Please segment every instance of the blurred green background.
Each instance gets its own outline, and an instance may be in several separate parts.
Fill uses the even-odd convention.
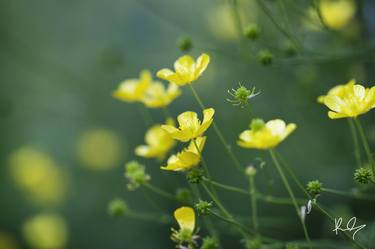
[[[263,1],[271,12],[271,18],[260,8],[256,1],[246,0],[231,1],[133,0],[86,1],[82,0],[15,0],[0,2],[0,130],[2,139],[0,153],[0,249],[30,248],[30,241],[43,235],[33,233],[33,226],[28,230],[26,222],[33,218],[46,218],[39,214],[52,215],[52,223],[56,231],[43,231],[52,240],[63,240],[66,248],[82,249],[87,248],[174,248],[169,236],[171,226],[125,218],[113,219],[107,215],[107,203],[115,197],[124,198],[132,209],[144,212],[171,214],[178,204],[166,201],[143,190],[127,192],[123,164],[134,158],[133,148],[141,143],[147,129],[137,105],[124,103],[114,99],[111,94],[121,80],[136,77],[142,69],[149,69],[154,73],[161,68],[170,67],[176,58],[184,53],[179,50],[178,41],[183,37],[190,37],[194,48],[188,53],[197,56],[204,51],[211,56],[211,63],[202,77],[194,84],[207,106],[216,108],[215,119],[244,165],[259,164],[259,158],[266,161],[266,166],[257,179],[258,187],[267,193],[267,182],[271,176],[275,181],[272,191],[275,195],[286,196],[285,192],[265,153],[240,148],[234,145],[238,134],[247,127],[252,117],[268,119],[280,118],[298,125],[296,132],[280,147],[280,151],[287,159],[303,182],[319,178],[327,187],[345,190],[356,188],[352,178],[355,162],[349,128],[345,120],[329,120],[324,106],[317,105],[316,98],[335,85],[345,83],[354,77],[365,86],[372,86],[375,78],[374,64],[375,4],[371,1],[355,1],[353,14],[338,28],[323,24],[312,1]],[[275,237],[285,239],[303,239],[303,235],[293,211],[288,207],[262,204],[260,214],[264,219],[264,230]],[[221,182],[247,188],[246,184],[228,159],[212,129],[207,132],[209,138],[204,152],[214,179]],[[375,232],[374,205],[368,202],[325,195],[319,200],[342,215],[355,216],[368,225],[364,241],[371,242]],[[154,184],[173,193],[178,186],[186,186],[183,176],[159,170],[160,163],[149,160],[138,159],[145,164]],[[251,110],[234,107],[225,100],[229,97],[227,90],[235,87],[240,83],[257,88],[262,93],[251,101]],[[313,238],[336,238],[325,218],[314,212],[306,219]],[[246,198],[225,192],[219,192],[221,197],[231,211],[240,216],[250,217],[249,202]],[[183,87],[183,94],[169,108],[174,117],[186,110],[200,111],[189,89]],[[370,112],[362,118],[371,146],[375,147],[375,114]],[[248,24],[256,23],[261,31],[258,40],[250,40],[242,35]],[[267,49],[274,55],[272,65],[263,65],[259,60],[259,51]],[[228,234],[224,238],[225,249],[237,245],[237,237]],[[162,111],[151,110],[154,122],[163,122]],[[300,44],[295,55],[290,37]],[[272,20],[276,21],[291,37],[284,34]]]

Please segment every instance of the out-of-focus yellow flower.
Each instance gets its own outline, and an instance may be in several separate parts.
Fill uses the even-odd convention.
[[[177,118],[179,124],[179,128],[169,125],[162,125],[162,128],[168,132],[171,136],[171,137],[180,141],[185,142],[200,136],[207,130],[213,121],[214,109],[212,108],[208,108],[203,111],[203,119],[202,124],[197,116],[197,113],[189,111],[180,114]]]
[[[26,196],[30,198],[30,200],[39,205],[52,205],[57,204],[64,200],[67,192],[67,179],[65,173],[57,166],[52,158],[48,155],[30,146],[25,146],[17,150],[10,155],[9,161],[10,171],[14,180],[18,187],[24,191]]]
[[[169,151],[175,144],[175,140],[162,128],[160,124],[158,124],[151,127],[146,133],[145,137],[145,141],[147,145],[143,145],[137,146],[135,150],[135,154],[142,157],[151,158],[158,158],[163,159]],[[171,122],[173,123],[173,119]],[[166,121],[169,122],[171,121]]]
[[[185,207],[185,206],[179,208],[174,211],[174,216],[179,225],[181,231],[182,230],[187,230],[193,232],[195,228],[195,214],[194,210],[190,207]]]
[[[271,120],[266,123],[259,119],[257,119],[252,121],[251,125],[251,129],[243,131],[239,136],[238,145],[245,148],[264,149],[271,149],[278,145],[281,142],[291,133],[295,130],[296,126],[293,122],[287,125],[286,125],[284,121],[280,119]]]
[[[39,214],[31,218],[26,221],[23,226],[23,234],[27,242],[32,248],[39,249],[61,249],[66,247],[68,234],[67,227],[65,222],[63,218],[55,214]]]
[[[327,95],[318,97],[318,102],[326,105],[330,110],[328,113],[329,118],[334,119],[350,117],[356,117],[369,111],[375,107],[375,86],[368,88],[363,87],[362,85],[356,84],[355,80],[350,80],[346,85],[340,85],[336,86],[329,91]]]
[[[182,86],[186,84],[189,84],[198,79],[207,67],[210,61],[210,57],[204,53],[199,56],[196,62],[191,56],[187,55],[180,57],[175,61],[174,66],[175,72],[170,69],[162,69],[157,72],[157,77],[168,81],[177,85]]]
[[[2,232],[0,232],[0,249],[17,249],[18,247],[18,245],[13,236],[10,235],[6,233]]]
[[[206,139],[206,137],[199,137],[195,139],[196,146],[193,141],[191,141],[188,147],[184,149],[176,154],[171,156],[168,160],[166,166],[162,166],[161,169],[173,171],[183,171],[191,168],[195,166],[199,163],[201,158],[200,155],[204,147]],[[199,152],[197,149],[198,146]]]
[[[140,78],[138,79],[128,79],[121,82],[120,83],[117,89],[112,94],[115,98],[123,101],[130,102],[140,101],[143,97],[146,90],[151,83],[152,81],[152,77],[150,72],[146,70],[145,70],[140,73]]]
[[[77,148],[78,156],[83,166],[93,170],[108,170],[118,166],[122,156],[123,151],[122,144],[120,140],[111,130],[103,129],[94,129],[86,132],[80,137],[78,141]]]
[[[146,106],[150,108],[159,108],[167,106],[175,99],[181,94],[181,92],[179,88],[176,84],[170,83],[167,89],[166,89],[164,85],[160,82],[155,81],[147,88],[142,98],[142,101],[145,105]]]
[[[356,5],[354,0],[320,0],[319,7],[322,19],[326,26],[330,28],[338,30],[343,28],[348,25],[355,15],[356,9]]]

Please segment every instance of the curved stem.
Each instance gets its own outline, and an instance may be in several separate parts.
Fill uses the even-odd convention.
[[[243,168],[240,163],[236,156],[234,154],[232,150],[232,148],[227,142],[218,126],[217,126],[215,121],[213,121],[213,127],[215,131],[215,132],[219,138],[220,141],[224,147],[229,156],[238,170],[242,173],[243,173]],[[195,98],[202,110],[206,109],[205,108],[205,106],[194,88],[192,84],[189,84],[191,90]]]
[[[358,169],[360,167],[361,167],[362,164],[361,159],[360,147],[359,146],[358,135],[356,131],[355,126],[352,119],[348,119],[348,121],[350,128],[352,136],[354,147],[354,153],[356,160]]]
[[[255,181],[254,176],[250,176],[249,179],[249,191],[251,199],[251,205],[252,217],[253,227],[256,232],[258,232],[258,227],[257,210],[257,204],[256,199],[257,193],[255,185]]]
[[[171,200],[176,200],[176,197],[173,195],[153,185],[147,182],[146,182],[141,185],[145,187],[146,187],[146,188],[155,193],[159,194],[161,196]]]
[[[372,169],[373,177],[375,177],[375,164],[370,148],[365,135],[363,128],[359,119],[357,118],[353,118],[355,125],[356,123],[357,129],[358,131],[364,148],[368,158],[368,160],[370,164]]]
[[[364,200],[375,201],[375,196],[367,194],[359,193],[355,193],[347,192],[339,190],[324,188],[322,190],[327,193],[329,193],[344,196],[351,198],[359,199]]]
[[[294,207],[295,207],[298,218],[299,217],[301,224],[303,228],[304,233],[306,240],[310,245],[310,248],[312,249],[311,242],[309,236],[304,220],[301,216],[298,204],[295,197],[293,192],[286,177],[278,160],[273,150],[269,150],[270,154],[273,161],[286,188],[293,202]]]

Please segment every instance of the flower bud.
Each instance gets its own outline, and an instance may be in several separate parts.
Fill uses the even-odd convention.
[[[117,198],[115,199],[113,199],[108,205],[108,211],[109,215],[113,216],[114,217],[118,217],[122,216],[127,213],[128,207],[125,201],[121,199]]]
[[[254,40],[258,38],[260,33],[260,29],[257,24],[253,23],[254,24],[250,24],[245,28],[244,35],[246,37],[249,39]]]
[[[202,244],[200,248],[201,249],[217,249],[219,248],[219,244],[216,238],[212,237],[205,237],[203,240]]]
[[[198,214],[202,215],[204,216],[209,214],[212,206],[212,202],[205,201],[203,200],[199,200],[199,202],[195,204],[195,209],[197,210]]]
[[[291,57],[295,55],[296,55],[297,51],[297,46],[296,48],[295,44],[290,41],[288,41],[284,44],[283,49],[284,53],[288,56]]]
[[[127,186],[129,190],[133,190],[137,188],[141,185],[145,183],[150,180],[150,176],[145,172],[145,167],[138,162],[136,161],[129,161],[125,166],[125,177],[128,179],[129,183]]]
[[[245,171],[245,174],[250,177],[254,177],[256,175],[257,171],[255,167],[251,165],[247,167]]]
[[[177,44],[179,48],[182,52],[186,52],[192,49],[193,44],[192,43],[191,39],[188,37],[182,37],[178,40]]]
[[[196,184],[201,182],[203,175],[203,171],[199,167],[195,167],[193,168],[187,172],[186,177],[189,183]]]
[[[363,184],[367,184],[371,181],[372,175],[371,169],[362,167],[360,168],[355,170],[354,177],[354,178],[358,183]]]
[[[268,50],[262,50],[258,52],[257,57],[258,62],[262,64],[263,65],[268,65],[272,64],[273,60],[273,54]]]
[[[228,90],[228,93],[234,98],[232,99],[228,99],[226,100],[236,106],[239,106],[244,107],[248,104],[249,100],[261,93],[260,92],[256,92],[256,90],[254,86],[251,90],[247,88],[240,83],[238,87],[236,89],[232,88],[231,90]]]
[[[322,186],[323,184],[318,180],[313,180],[315,181],[311,181],[307,183],[307,187],[306,188],[309,193],[314,196],[315,196],[321,193],[322,191]]]
[[[258,236],[257,238],[251,239],[246,240],[245,244],[245,248],[248,249],[261,249],[262,247],[262,242],[260,238]]]

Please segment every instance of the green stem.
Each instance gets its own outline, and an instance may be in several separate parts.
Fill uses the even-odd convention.
[[[257,196],[257,193],[255,185],[255,181],[254,176],[250,176],[249,179],[249,188],[250,186],[249,192],[251,196],[251,201],[252,217],[253,227],[256,232],[258,232],[258,227],[257,210],[257,204],[256,200]]]
[[[375,177],[375,163],[373,158],[372,155],[369,145],[366,138],[365,133],[362,126],[360,121],[358,118],[354,118],[354,123],[356,124],[357,128],[358,131],[364,148],[368,158],[368,160],[370,164],[372,169],[373,177]]]
[[[347,192],[339,190],[324,188],[323,187],[323,192],[339,195],[351,198],[359,199],[364,200],[375,201],[375,196],[367,194],[359,193],[355,193]]]
[[[287,170],[289,174],[300,189],[303,192],[307,198],[312,199],[312,197],[306,190],[303,185],[299,180],[290,167],[286,162],[286,161],[282,159],[281,155],[277,153],[277,154],[284,166]],[[328,217],[331,222],[331,223],[335,224],[335,221],[333,217],[324,209],[317,203],[313,204],[317,207],[319,211],[327,217]],[[343,231],[343,233],[348,240],[359,248],[363,249],[367,249],[364,247],[354,240],[352,238],[348,232],[347,231]]]
[[[223,135],[218,126],[217,126],[215,121],[213,121],[213,125],[215,132],[219,138],[220,141],[224,147],[226,151],[230,157],[234,164],[241,173],[244,173],[243,168],[240,163],[236,156],[234,154],[232,150],[232,148],[226,141],[226,140]],[[202,110],[206,109],[205,108],[205,106],[196,91],[192,84],[189,84],[191,90],[195,98]]]
[[[348,119],[348,121],[350,128],[354,145],[355,149],[354,153],[356,160],[358,169],[360,167],[361,167],[362,164],[361,159],[360,147],[359,146],[358,135],[356,131],[355,124],[354,124],[352,119]]]
[[[212,211],[210,211],[210,214],[221,220],[225,222],[236,226],[239,230],[244,232],[240,232],[244,235],[245,238],[247,236],[246,233],[251,233],[251,231],[249,231],[247,227],[239,223],[232,218],[230,218],[224,217]]]
[[[145,124],[147,127],[152,125],[153,123],[153,119],[150,112],[143,106],[144,105],[139,104],[138,103],[139,111],[141,114]]]
[[[304,219],[301,216],[298,204],[295,197],[293,192],[286,177],[278,160],[277,159],[275,152],[273,150],[269,150],[270,154],[272,159],[285,186],[292,200],[298,217],[299,217],[301,224],[303,228],[304,233],[306,240],[310,245],[310,248],[312,249],[311,243],[306,226],[305,225]]]
[[[127,210],[126,216],[131,218],[140,220],[145,221],[151,221],[160,223],[165,224],[171,223],[172,222],[168,215],[153,214],[147,213],[142,213],[130,210],[128,212]]]
[[[173,195],[153,185],[147,182],[143,183],[142,185],[151,191],[160,195],[161,196],[171,200],[176,200],[176,197]]]

